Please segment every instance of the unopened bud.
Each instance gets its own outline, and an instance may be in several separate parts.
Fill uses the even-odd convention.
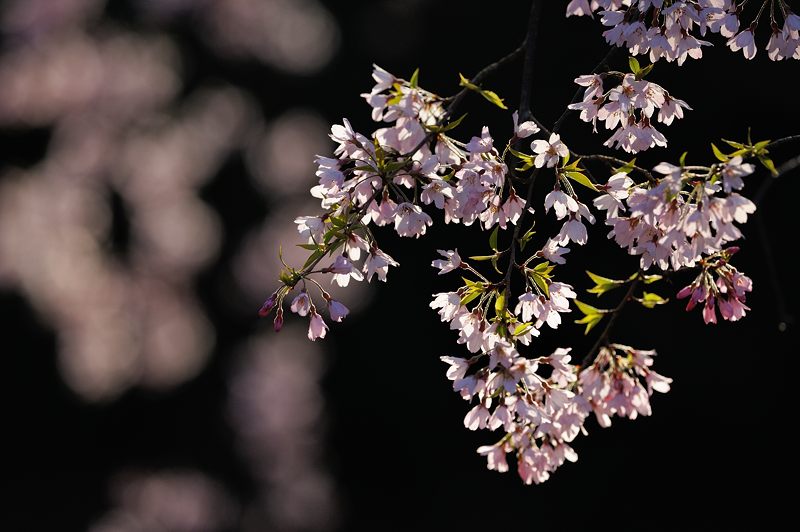
[[[275,306],[277,297],[277,292],[271,295],[270,297],[265,300],[258,312],[259,317],[263,318],[269,315],[269,314]]]

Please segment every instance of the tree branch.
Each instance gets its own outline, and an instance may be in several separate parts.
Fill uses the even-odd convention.
[[[534,63],[539,20],[543,0],[533,0],[531,6],[528,22],[525,44],[525,53],[521,84],[519,106],[520,118],[520,122],[530,120],[532,116],[531,107],[531,95],[533,86],[534,70]]]

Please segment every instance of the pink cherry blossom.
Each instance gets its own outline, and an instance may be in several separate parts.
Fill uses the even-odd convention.
[[[547,167],[553,167],[558,163],[559,158],[569,156],[569,150],[560,139],[559,134],[552,133],[548,141],[540,140],[534,140],[531,145],[531,149],[537,154],[533,164],[538,168]]]

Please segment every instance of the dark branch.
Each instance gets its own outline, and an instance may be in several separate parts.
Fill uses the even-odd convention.
[[[514,50],[505,56],[495,62],[488,65],[478,72],[474,77],[470,79],[470,82],[476,85],[480,85],[480,83],[500,68],[511,62],[521,55],[526,48],[528,39],[527,35],[524,41]],[[452,116],[466,96],[471,90],[466,87],[455,95],[446,110],[446,117]]]
[[[780,146],[784,144],[791,143],[791,142],[800,141],[800,135],[794,135],[778,139],[770,143],[765,147],[772,148]]]
[[[519,108],[520,116],[520,122],[530,120],[532,116],[531,107],[531,95],[533,87],[534,69],[534,63],[539,20],[543,0],[533,0],[531,6],[525,42],[525,53],[520,94]]]

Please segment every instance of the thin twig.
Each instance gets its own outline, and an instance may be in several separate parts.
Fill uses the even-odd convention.
[[[630,163],[616,157],[599,154],[580,154],[576,152],[571,152],[573,157],[585,160],[594,160],[603,162],[611,166],[618,165],[622,168]],[[654,183],[658,181],[649,170],[636,165],[630,165],[631,169],[639,172],[646,177],[649,182]]]
[[[761,244],[764,261],[767,266],[771,288],[774,296],[776,309],[778,316],[778,324],[779,330],[784,330],[786,326],[793,323],[794,318],[788,311],[782,288],[779,281],[778,270],[772,249],[769,240],[769,234],[763,216],[762,210],[758,210],[755,219],[756,226],[759,233],[759,240]],[[776,180],[795,170],[800,167],[800,155],[786,161],[777,168],[778,174],[772,178],[765,179],[753,199],[754,204],[759,206]],[[777,140],[776,144],[789,139],[796,138],[800,139],[800,135]]]
[[[527,35],[526,39],[514,50],[505,56],[483,68],[474,77],[470,79],[471,83],[477,85],[497,70],[516,59],[524,51],[527,40]],[[471,89],[465,87],[449,100],[451,100],[442,117],[438,120],[437,125],[441,125],[448,119],[453,116],[460,105]],[[429,132],[406,156],[410,157],[435,137],[438,134],[434,132]]]
[[[602,347],[603,343],[608,341],[609,334],[617,319],[621,312],[628,302],[632,300],[634,292],[642,282],[642,271],[640,270],[635,278],[631,283],[626,293],[618,305],[613,309],[607,312],[611,316],[602,332],[584,358],[581,360],[580,367],[584,368],[593,361],[600,347]]]
[[[524,219],[533,199],[533,188],[536,182],[536,178],[539,174],[540,168],[535,168],[528,184],[528,192],[525,197],[525,205],[522,210],[522,215],[514,227],[514,231],[511,237],[511,244],[508,265],[504,280],[505,305],[508,305],[511,293],[511,276],[516,265],[517,243]],[[525,53],[525,72],[522,77],[522,83],[529,85],[526,90],[524,86],[520,92],[520,116],[526,111],[521,105],[526,102],[521,97],[529,98],[533,74],[533,53],[536,45],[532,45],[528,48],[531,52],[530,57]],[[525,39],[528,44],[537,31],[538,11],[535,5],[541,0],[534,0],[531,9],[531,16],[528,21],[528,33]],[[616,46],[608,52],[592,71],[594,73],[598,72],[606,66],[614,53]],[[555,133],[560,129],[569,111],[567,109],[556,121],[551,130]],[[581,96],[582,87],[574,95],[571,103]],[[526,104],[528,112],[532,113],[530,106],[530,100]],[[540,125],[543,131],[548,130]]]

